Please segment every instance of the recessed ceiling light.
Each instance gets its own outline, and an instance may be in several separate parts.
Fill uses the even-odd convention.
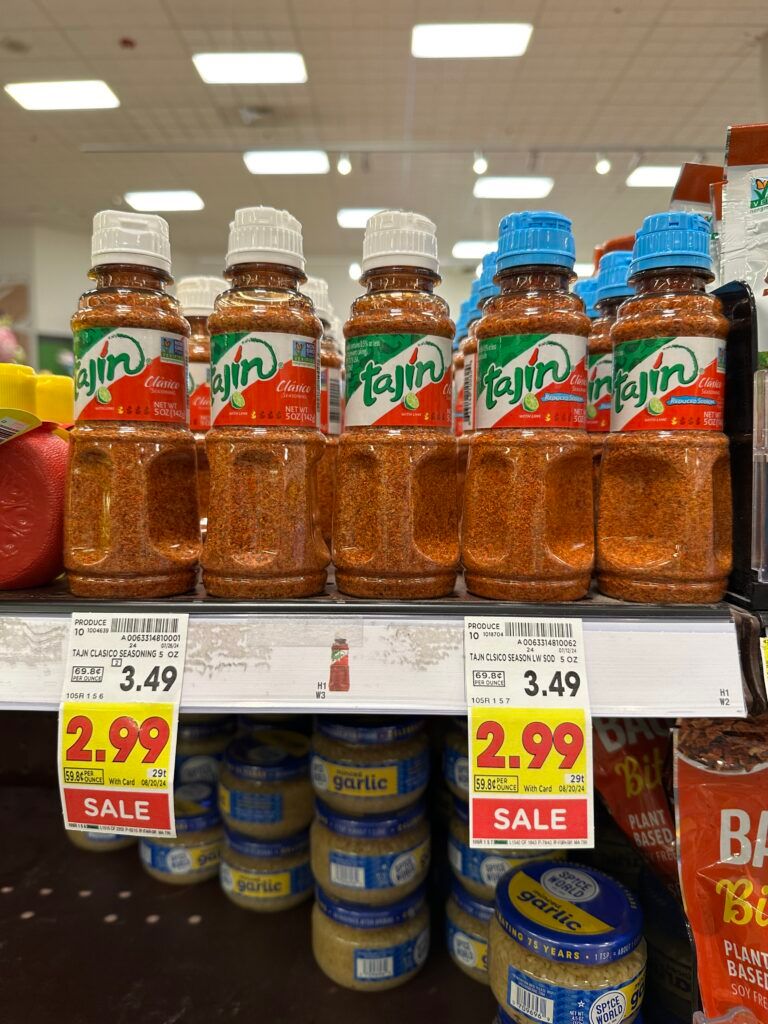
[[[482,257],[496,248],[497,241],[477,241],[467,240],[455,243],[452,249],[452,256],[456,259],[462,259],[473,260],[482,259]]]
[[[445,23],[415,25],[412,31],[411,52],[415,58],[470,58],[515,57],[525,53],[533,30],[532,25],[524,23],[474,23],[458,24]]]
[[[248,170],[253,174],[274,175],[324,174],[329,172],[330,168],[328,156],[325,151],[310,150],[291,150],[269,151],[254,150],[244,153],[244,161]]]
[[[127,192],[124,197],[126,202],[135,210],[141,212],[155,212],[196,211],[204,208],[204,203],[199,194],[191,190],[161,190],[159,191],[141,191]]]
[[[203,81],[209,84],[301,84],[307,82],[307,73],[302,54],[287,52],[280,53],[268,52],[242,52],[240,53],[201,53],[193,55],[193,62]]]
[[[573,270],[579,278],[589,278],[593,276],[594,272],[594,264],[591,262],[575,262]]]
[[[635,168],[626,179],[626,185],[630,187],[672,187],[676,184],[680,170],[680,166],[641,165]]]
[[[120,100],[103,80],[82,80],[80,81],[61,81],[14,83],[5,85],[5,91],[26,110],[69,110],[113,108],[120,106]]]
[[[337,211],[337,222],[340,227],[347,229],[364,229],[369,219],[376,213],[380,211],[384,207],[376,207],[374,208],[342,208]]]
[[[601,176],[609,173],[612,166],[611,162],[606,156],[598,155],[596,159],[595,168],[596,173]]]
[[[537,176],[510,176],[506,177],[488,176],[482,176],[475,180],[473,191],[474,197],[481,198],[528,199],[543,198],[549,195],[555,182],[551,177]]]
[[[340,175],[345,176],[352,172],[352,164],[349,155],[344,153],[339,156],[337,163],[337,171]]]
[[[356,262],[350,264],[348,269],[348,273],[351,280],[358,283],[362,273],[362,268],[360,264]]]

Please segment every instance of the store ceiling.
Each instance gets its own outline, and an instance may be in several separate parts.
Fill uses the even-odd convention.
[[[0,83],[49,79],[104,78],[122,102],[118,109],[65,112],[27,112],[0,91],[0,221],[32,222],[86,230],[94,210],[119,203],[126,190],[194,188],[205,199],[204,211],[169,215],[174,245],[215,256],[223,252],[234,207],[262,203],[287,207],[303,222],[308,253],[358,258],[362,233],[336,227],[338,207],[392,205],[416,209],[436,219],[444,259],[457,239],[493,238],[501,215],[532,203],[473,199],[472,150],[487,150],[491,174],[542,173],[556,179],[551,196],[533,205],[562,210],[573,218],[581,260],[607,236],[626,233],[669,199],[664,189],[628,189],[623,182],[637,153],[654,163],[678,163],[702,153],[712,162],[720,160],[727,123],[768,119],[768,93],[760,95],[760,40],[768,30],[768,4],[760,0],[475,0],[286,0],[0,0]],[[528,21],[535,27],[526,55],[505,60],[416,60],[410,56],[410,29],[416,23],[469,21]],[[210,50],[300,51],[306,60],[308,83],[282,86],[209,86],[200,81],[190,55]],[[242,151],[255,148],[329,148],[333,165],[340,149],[361,150],[350,176],[254,177],[243,166]],[[602,178],[593,170],[597,151],[611,154],[613,170]],[[241,107],[266,108],[264,116],[249,127],[240,120]]]

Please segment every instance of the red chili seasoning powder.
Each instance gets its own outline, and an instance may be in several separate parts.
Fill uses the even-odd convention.
[[[365,235],[362,279],[367,292],[354,302],[346,326],[346,389],[345,430],[339,442],[333,533],[334,560],[338,589],[355,596],[417,598],[445,596],[454,590],[459,556],[456,499],[456,440],[452,432],[451,341],[455,330],[446,303],[432,292],[439,281],[435,225],[425,217],[399,211],[385,211],[370,218]]]
[[[731,494],[728,440],[722,432],[725,377],[725,340],[728,328],[719,300],[704,290],[711,278],[708,222],[699,214],[674,211],[647,217],[637,237],[628,277],[637,294],[623,303],[611,332],[614,348],[612,433],[604,443],[598,517],[598,586],[603,593],[621,599],[648,603],[717,601],[723,596],[731,563]]]
[[[579,298],[569,292],[575,249],[569,220],[557,213],[515,213],[501,220],[496,280],[502,292],[485,303],[482,318],[475,330],[478,345],[475,404],[476,431],[470,441],[462,523],[462,551],[467,587],[472,593],[493,599],[537,602],[576,600],[588,591],[593,560],[592,462],[590,444],[584,428],[586,391],[586,339],[591,325]]]
[[[212,482],[208,528],[202,560],[205,586],[213,595],[244,598],[297,597],[317,594],[324,588],[329,555],[317,522],[317,469],[326,443],[317,428],[319,353],[322,326],[308,298],[300,293],[299,285],[305,280],[300,223],[286,211],[256,207],[237,210],[231,226],[226,276],[232,287],[217,299],[215,311],[209,318],[212,356],[212,426],[206,440]]]
[[[168,225],[161,217],[105,210],[94,217],[92,278],[97,286],[83,295],[72,321],[75,357],[75,424],[71,432],[72,445],[65,518],[65,565],[70,589],[76,596],[130,598],[166,596],[187,591],[194,585],[200,544],[194,440],[187,424],[187,341],[190,329],[177,301],[165,289],[171,282]]]

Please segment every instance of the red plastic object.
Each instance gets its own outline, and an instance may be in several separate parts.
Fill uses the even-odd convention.
[[[44,585],[53,581],[63,570],[63,515],[65,486],[69,456],[69,442],[52,433],[53,425],[46,424],[0,446],[0,589],[20,589]]]

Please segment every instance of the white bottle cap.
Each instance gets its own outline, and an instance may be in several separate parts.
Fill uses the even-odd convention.
[[[368,221],[366,226],[363,247],[362,271],[388,266],[412,266],[427,269],[436,273],[439,267],[435,224],[425,216],[412,212],[385,210],[374,214]]]
[[[303,271],[304,264],[301,223],[287,211],[266,207],[250,207],[236,210],[234,220],[230,223],[229,243],[226,261],[227,266],[246,263],[273,263],[294,267]]]
[[[185,316],[209,316],[213,311],[216,298],[229,287],[224,279],[206,276],[199,276],[195,277],[186,277],[179,281],[176,290],[176,296],[182,307],[182,311]]]
[[[316,315],[329,324],[332,317],[332,308],[330,302],[328,284],[324,279],[308,276],[306,281],[300,290],[312,301]]]
[[[95,214],[93,221],[92,246],[92,266],[108,264],[128,264],[154,267],[170,273],[171,261],[168,223],[163,217],[152,214],[106,210]]]

